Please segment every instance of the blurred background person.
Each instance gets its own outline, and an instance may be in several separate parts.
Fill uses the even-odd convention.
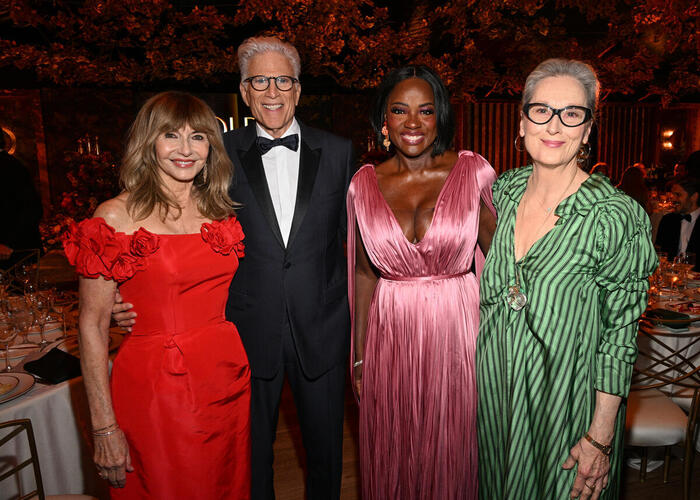
[[[670,193],[674,203],[674,212],[664,215],[661,219],[659,224],[655,242],[662,252],[666,252],[670,260],[681,254],[697,254],[700,249],[700,227],[697,223],[700,212],[699,200],[700,194],[700,182],[695,178],[685,176],[671,181]],[[696,259],[694,270],[698,271],[698,264]]]
[[[34,249],[41,249],[42,245],[38,226],[42,216],[42,206],[40,197],[35,187],[32,176],[22,162],[6,150],[8,139],[3,131],[0,140],[0,171],[4,180],[0,184],[0,206],[4,215],[0,221],[0,268],[9,268],[24,255],[15,251]]]
[[[481,322],[477,345],[479,464],[479,497],[485,500],[512,498],[598,498],[619,499],[625,419],[624,399],[628,394],[636,352],[637,321],[647,304],[648,278],[658,263],[649,236],[649,220],[641,207],[602,176],[583,171],[589,151],[588,139],[597,107],[599,84],[593,68],[579,61],[552,59],[542,62],[528,77],[524,86],[519,134],[533,164],[502,173],[493,188],[498,224],[481,279]]]
[[[637,165],[641,165],[643,164],[636,164],[629,167],[623,172],[620,182],[617,187],[641,205],[648,214],[649,212],[649,190],[646,184],[646,180],[645,170]]]
[[[689,155],[685,162],[685,172],[687,176],[697,179],[700,179],[700,150],[694,152]]]
[[[469,151],[453,152],[454,121],[448,93],[441,79],[426,66],[409,66],[391,72],[380,85],[371,116],[372,127],[386,148],[392,147],[395,154],[381,165],[364,165],[353,178],[348,194],[348,269],[354,344],[351,355],[355,386],[360,402],[360,460],[363,499],[475,499],[477,493],[476,395],[474,358],[478,321],[478,277],[495,228],[495,214],[491,202],[491,186],[496,174],[483,157]]]
[[[181,92],[166,92],[154,96],[143,105],[130,129],[119,176],[124,192],[96,208],[95,217],[72,225],[64,240],[65,253],[80,275],[80,326],[81,365],[90,410],[95,446],[94,460],[100,475],[110,482],[112,498],[161,498],[242,499],[250,497],[250,372],[247,358],[235,326],[224,318],[229,285],[243,254],[243,234],[228,193],[233,167],[224,148],[218,123],[211,109],[199,99]],[[138,309],[138,320],[122,344],[109,375],[109,326],[117,285],[123,298]]]
[[[596,173],[597,173],[606,177],[611,178],[611,171],[607,163],[603,162],[598,162],[591,168],[590,172],[591,174]]]

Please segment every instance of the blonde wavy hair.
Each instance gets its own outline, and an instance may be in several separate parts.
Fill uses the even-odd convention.
[[[233,166],[224,147],[219,126],[211,108],[198,98],[184,92],[168,91],[153,96],[142,106],[129,130],[122,164],[120,170],[120,185],[128,193],[127,210],[135,220],[145,219],[157,209],[163,221],[171,210],[178,212],[176,219],[180,216],[181,208],[164,187],[160,179],[155,147],[156,139],[165,132],[176,131],[187,125],[196,131],[206,134],[210,144],[208,157],[205,166],[194,179],[194,193],[199,211],[203,216],[215,220],[220,220],[232,214],[236,205],[227,193],[233,177]]]

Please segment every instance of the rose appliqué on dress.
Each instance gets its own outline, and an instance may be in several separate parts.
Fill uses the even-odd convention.
[[[145,268],[145,258],[153,254],[159,247],[159,240],[158,236],[142,228],[132,235],[117,232],[101,218],[97,217],[72,224],[62,238],[65,252],[69,261],[80,275],[91,278],[96,278],[100,276],[120,282],[126,281],[136,272]]]
[[[240,258],[244,256],[244,245],[243,240],[245,236],[239,221],[233,216],[221,221],[214,221],[202,224],[201,231],[202,239],[210,245],[213,250],[223,255],[228,255],[233,251]]]

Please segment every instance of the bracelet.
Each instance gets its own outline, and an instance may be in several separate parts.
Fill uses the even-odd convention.
[[[363,364],[363,360],[358,360],[360,361],[355,361],[353,364],[353,368],[356,368],[362,365]]]
[[[106,431],[118,425],[116,422],[113,423],[98,429],[93,429],[92,432],[94,433],[98,433]]]
[[[93,432],[93,436],[98,437],[105,437],[113,434],[120,430],[120,428],[118,426],[114,429],[106,432],[100,433]]]
[[[600,443],[595,440],[586,432],[584,436],[585,439],[602,453],[607,456],[610,456],[612,449],[612,445],[604,445]]]

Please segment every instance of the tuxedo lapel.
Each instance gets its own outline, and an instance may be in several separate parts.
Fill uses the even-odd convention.
[[[313,190],[320,160],[320,149],[313,150],[305,140],[306,131],[302,130],[302,135],[299,170],[299,175],[294,213],[287,246],[289,248],[303,220],[308,208]]]
[[[253,144],[247,151],[239,151],[239,155],[250,187],[255,197],[262,212],[279,244],[284,248],[284,244],[277,220],[265,175],[261,155]]]

